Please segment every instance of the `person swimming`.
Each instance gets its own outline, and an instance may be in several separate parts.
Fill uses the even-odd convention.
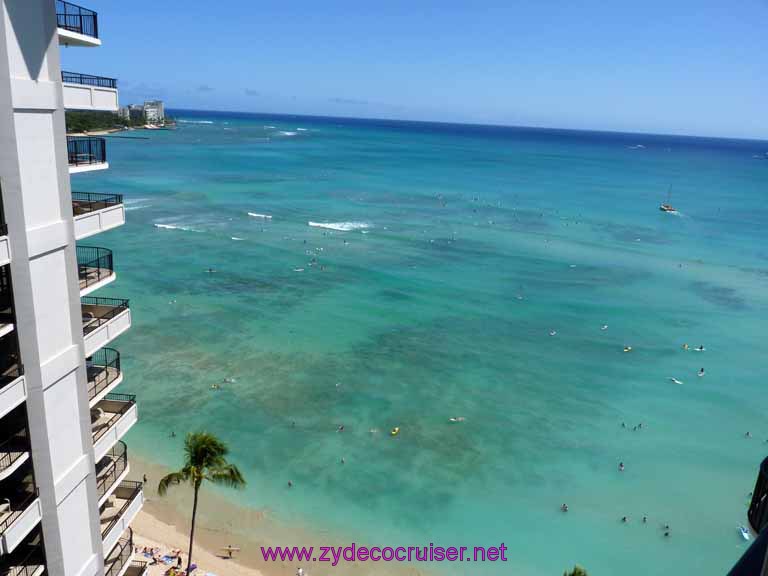
[[[564,512],[568,512],[569,509],[567,504],[565,503],[564,502],[561,506],[561,511]]]
[[[601,331],[602,329],[603,331],[608,329],[608,325],[606,324],[601,327]]]
[[[698,376],[700,377],[704,376],[705,372],[705,371],[703,367],[699,369]]]
[[[448,421],[456,423],[460,422],[464,422],[466,417],[460,416],[456,417],[450,417]]]
[[[549,333],[550,336],[554,336],[557,335],[557,331],[553,330],[552,329]]]
[[[337,432],[343,432],[344,430],[344,425],[342,424],[337,427]]]
[[[623,523],[627,523],[629,520],[630,519],[626,516],[623,516],[621,520]]]
[[[620,462],[618,468],[619,471],[622,472],[625,470],[625,467],[623,462]]]
[[[682,346],[682,349],[687,351],[688,349],[689,351],[689,345],[686,343],[685,342]]]
[[[630,352],[632,351],[632,347],[630,346],[625,346],[623,350],[626,354],[626,352]]]
[[[694,349],[694,350],[699,352],[704,351],[706,350],[704,346],[702,345],[701,345]]]

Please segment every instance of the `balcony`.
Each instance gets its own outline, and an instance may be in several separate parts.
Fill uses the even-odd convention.
[[[0,267],[0,339],[14,330],[15,324],[15,315],[10,267],[9,265]]]
[[[112,390],[121,383],[123,378],[120,366],[120,355],[118,351],[111,348],[102,348],[86,359],[87,384],[89,403],[92,406],[101,400]]]
[[[85,296],[93,291],[110,283],[116,279],[116,275],[114,271],[112,251],[105,248],[77,245],[76,252],[78,264],[78,273],[80,292],[80,296]]]
[[[66,110],[92,110],[118,112],[119,107],[117,85],[117,79],[84,74],[62,71],[64,106]]]
[[[128,529],[130,524],[141,509],[144,500],[141,482],[129,481],[123,481],[117,487],[109,498],[100,507],[101,532],[105,554],[109,553],[117,545],[121,535]]]
[[[130,470],[127,455],[127,445],[120,440],[103,458],[96,463],[96,475],[97,493],[99,505],[103,504],[106,499],[110,496],[117,485],[124,480]]]
[[[0,418],[7,414],[20,405],[25,401],[27,396],[26,383],[23,373],[23,365],[12,359],[6,357],[6,361],[11,362],[0,374]]]
[[[122,299],[86,296],[81,298],[81,311],[86,357],[91,356],[100,348],[104,347],[115,338],[131,327],[131,318],[128,299]]]
[[[67,145],[69,172],[71,174],[90,171],[107,169],[109,167],[106,157],[106,142],[104,138],[94,137],[85,137],[67,136]]]
[[[147,571],[148,566],[147,562],[133,560],[133,546],[132,531],[129,527],[109,553],[105,555],[105,576],[143,576]]]
[[[91,421],[95,460],[99,461],[106,456],[109,451],[139,419],[134,395],[118,394],[113,393],[107,395],[91,409]]]
[[[98,20],[96,12],[62,0],[56,0],[56,10],[59,44],[67,46],[79,46],[88,47],[101,45],[98,32]]]
[[[73,213],[75,226],[75,239],[80,240],[101,232],[123,225],[125,221],[125,212],[122,195],[118,194],[90,193],[86,192],[72,192]]]
[[[3,429],[3,437],[6,438],[0,445],[0,481],[9,477],[22,467],[22,465],[30,459],[28,434],[26,425],[15,422],[10,422],[9,428],[15,428],[15,430],[8,435]]]
[[[0,574],[11,576],[39,576],[45,571],[45,557],[42,539],[42,534],[40,529],[35,529],[20,543],[16,547],[12,554],[0,556]]]
[[[0,554],[10,554],[30,533],[40,521],[42,511],[32,472],[31,461],[17,471],[11,476],[0,482],[0,493],[3,497],[0,501]]]
[[[5,220],[2,202],[1,191],[0,189],[0,266],[5,266],[11,262],[11,253],[10,244],[8,238],[8,234],[7,225]]]

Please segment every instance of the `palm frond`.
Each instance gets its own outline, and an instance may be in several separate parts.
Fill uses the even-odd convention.
[[[236,465],[227,463],[212,469],[209,469],[204,478],[212,483],[238,489],[242,489],[246,485],[246,481]]]
[[[160,480],[158,484],[158,494],[163,497],[166,494],[169,487],[177,485],[190,479],[190,470],[186,467],[179,471],[170,473],[169,473]]]

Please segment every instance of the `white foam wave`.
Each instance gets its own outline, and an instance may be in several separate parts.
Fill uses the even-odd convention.
[[[247,215],[254,218],[268,219],[272,219],[272,215],[263,214],[252,212],[247,212]]]
[[[135,205],[131,205],[125,206],[125,211],[130,211],[137,210],[145,208],[152,206],[151,204],[147,204],[137,205],[133,204]]]
[[[263,127],[263,128],[268,129],[273,129],[277,128],[274,126],[266,125],[264,126]]]
[[[298,127],[300,128],[296,128],[296,131],[307,131],[307,129],[305,128]]]
[[[363,222],[317,222],[309,221],[308,224],[311,227],[315,227],[329,229],[339,231],[350,231],[367,229],[372,227],[369,223]]]
[[[214,122],[213,121],[203,120],[190,120],[180,119],[176,121],[180,122],[178,123],[198,124],[202,124],[207,125],[214,124]]]
[[[293,136],[297,135],[297,132],[293,131],[279,131],[278,133],[279,135],[288,136]]]
[[[231,236],[231,240],[236,241],[241,241],[245,239],[243,238],[237,237],[233,236],[232,238]]]
[[[193,228],[186,226],[171,224],[156,223],[152,225],[156,228],[162,229],[189,231],[198,232]]]

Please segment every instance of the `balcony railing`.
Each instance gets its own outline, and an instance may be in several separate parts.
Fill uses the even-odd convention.
[[[768,524],[768,457],[762,461],[756,482],[755,488],[752,495],[752,499],[747,514],[749,522],[752,528],[756,533],[760,533]]]
[[[5,532],[23,513],[38,496],[38,489],[33,485],[31,490],[22,497],[15,500],[4,499],[4,503],[9,509],[3,512],[0,518],[0,536],[2,536]]]
[[[118,315],[129,308],[129,300],[125,299],[85,296],[81,300],[82,319],[84,336],[88,334],[99,327],[105,324]]]
[[[113,548],[105,559],[105,576],[115,576],[121,573],[126,564],[131,561],[133,554],[133,547],[132,530],[129,528],[125,537],[121,538]]]
[[[136,498],[141,494],[143,485],[141,482],[133,481],[122,481],[118,487],[113,497],[119,508],[115,510],[107,504],[104,505],[100,514],[102,530],[101,528],[102,539],[104,538],[125,513],[127,509]]]
[[[62,71],[62,82],[98,87],[102,88],[117,89],[117,80],[113,78],[103,77],[86,74]]]
[[[45,566],[45,558],[41,534],[40,530],[34,530],[10,555],[0,556],[0,575],[6,576],[33,576],[40,573],[40,569]]]
[[[2,199],[1,188],[0,190],[0,237],[8,235],[7,224],[4,215],[3,204]]]
[[[97,481],[97,493],[99,501],[104,496],[126,470],[128,465],[127,452],[127,447],[125,443],[120,441],[98,462],[96,471]]]
[[[13,295],[10,265],[0,266],[0,324],[7,324],[15,322]]]
[[[0,370],[0,389],[11,383],[24,374],[24,366],[18,360],[11,357],[7,359],[10,363]]]
[[[89,401],[93,399],[106,389],[119,378],[121,373],[120,364],[120,355],[118,351],[114,349],[105,347],[98,350],[90,357],[86,359],[86,365]]]
[[[68,162],[70,166],[77,166],[106,163],[106,142],[104,138],[90,137],[81,137],[67,136],[67,140]]]
[[[29,442],[27,428],[23,427],[7,440],[0,444],[0,473],[4,472],[20,459],[23,455],[29,451]]]
[[[78,265],[79,286],[81,291],[88,287],[98,283],[114,274],[113,258],[112,251],[106,248],[78,245],[76,249]]]
[[[111,393],[106,395],[104,399],[98,403],[91,410],[92,430],[93,440],[94,444],[124,415],[135,405],[135,395]]]
[[[76,217],[88,213],[100,210],[106,208],[119,205],[123,203],[123,196],[120,194],[109,194],[101,193],[79,192],[72,191],[73,215]]]
[[[98,39],[98,21],[96,12],[62,0],[56,0],[57,26],[66,30]]]

